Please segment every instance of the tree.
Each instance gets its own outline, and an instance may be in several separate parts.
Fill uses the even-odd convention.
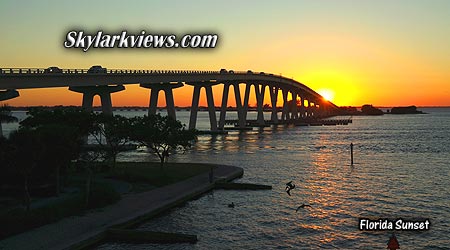
[[[77,137],[82,138],[86,137],[90,133],[94,130],[94,118],[91,112],[89,112],[84,109],[77,107],[58,107],[50,109],[48,108],[37,107],[35,108],[31,108],[28,113],[28,117],[20,123],[21,127],[36,128],[46,125],[50,124],[54,124],[63,125],[76,128],[75,134],[76,132]]]
[[[60,189],[60,180],[61,170],[65,170],[72,159],[77,159],[79,155],[84,140],[94,129],[94,116],[89,112],[77,107],[58,107],[53,109],[43,108],[33,108],[29,110],[29,116],[20,123],[20,128],[33,129],[39,132],[42,141],[45,147],[44,155],[41,160],[40,170],[52,169],[55,175],[56,193],[58,196]]]
[[[12,116],[11,112],[11,108],[7,105],[2,105],[4,106],[0,106],[0,137],[4,136],[3,135],[3,132],[1,124],[4,123],[10,123],[17,122],[18,120],[16,117]]]
[[[382,115],[384,114],[382,110],[379,109],[374,107],[371,105],[366,104],[361,107],[361,110],[364,115]]]
[[[43,150],[41,158],[41,165],[45,165],[45,168],[53,170],[55,175],[55,193],[58,197],[60,193],[61,185],[60,177],[62,172],[65,177],[66,170],[71,161],[78,158],[82,141],[82,139],[77,136],[76,128],[72,126],[68,126],[63,124],[48,124],[42,126],[37,129],[40,141],[43,146]],[[44,166],[40,166],[41,170]]]
[[[107,158],[111,159],[115,168],[116,164],[117,155],[121,152],[127,149],[127,145],[130,141],[130,121],[128,118],[118,115],[112,116],[101,113],[95,115],[95,130],[91,135],[95,138],[97,142],[100,146],[106,153]]]
[[[13,171],[22,177],[23,185],[23,202],[27,209],[30,210],[31,201],[28,184],[29,178],[33,169],[37,164],[42,150],[37,133],[33,130],[21,129],[10,134],[9,139],[3,140],[1,150],[2,163],[5,163],[12,173]]]
[[[91,187],[93,176],[93,169],[95,166],[95,164],[102,155],[103,152],[101,152],[97,150],[90,150],[86,147],[81,150],[80,158],[79,156],[80,161],[83,165],[86,172],[85,193],[85,206],[88,207],[91,193]]]
[[[163,167],[164,163],[171,152],[176,151],[183,151],[191,147],[191,142],[196,139],[197,130],[186,130],[185,126],[181,124],[182,123],[168,116],[162,116],[158,114],[148,116],[131,118],[131,139],[145,146],[158,156],[162,167]]]

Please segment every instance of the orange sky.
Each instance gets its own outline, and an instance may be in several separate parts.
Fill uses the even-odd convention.
[[[333,102],[341,106],[371,104],[378,106],[450,106],[450,17],[448,13],[450,1],[433,0],[429,1],[347,1],[283,1],[282,4],[270,1],[262,4],[258,1],[236,2],[215,2],[199,0],[188,3],[183,1],[161,2],[135,1],[133,5],[114,0],[107,4],[82,0],[76,3],[68,1],[47,1],[31,2],[6,0],[0,3],[0,27],[3,33],[0,43],[0,68],[33,67],[88,68],[93,65],[100,65],[109,68],[148,69],[180,69],[213,70],[228,69],[262,71],[294,78],[319,92],[324,91],[334,96]],[[66,33],[72,29],[81,29],[95,33],[99,30],[119,31],[124,30],[134,31],[147,30],[156,34],[215,33],[219,35],[218,47],[210,50],[185,49],[94,49],[85,53],[77,49],[64,49],[63,44]],[[19,106],[34,105],[81,105],[81,94],[71,92],[64,88],[20,90],[21,97],[6,101],[9,105]],[[127,85],[126,90],[112,95],[114,106],[147,106],[149,101],[149,90],[133,85]],[[192,87],[186,86],[175,90],[175,104],[179,106],[191,105]],[[221,87],[217,85],[214,89],[215,103],[218,107],[221,102]],[[199,105],[205,105],[204,92]],[[164,98],[160,98],[159,106],[164,106]],[[225,15],[215,15],[219,9]],[[265,103],[271,103],[267,94]],[[250,104],[256,103],[252,97]]]

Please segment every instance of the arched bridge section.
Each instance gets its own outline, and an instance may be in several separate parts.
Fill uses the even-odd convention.
[[[16,97],[20,89],[60,87],[67,87],[72,91],[78,92],[83,94],[82,106],[87,109],[92,109],[94,95],[100,95],[103,113],[112,113],[112,106],[111,93],[124,90],[126,84],[140,84],[141,87],[150,89],[149,114],[156,113],[159,91],[164,91],[168,115],[176,118],[174,102],[173,89],[189,85],[193,86],[192,103],[190,117],[189,128],[195,128],[199,106],[200,92],[205,89],[211,129],[213,131],[224,129],[226,122],[227,103],[230,89],[233,89],[235,98],[238,118],[235,125],[240,128],[245,128],[249,123],[247,116],[250,93],[253,89],[256,99],[258,115],[256,121],[252,121],[255,125],[264,126],[268,124],[293,123],[308,119],[318,119],[339,114],[339,108],[305,85],[292,79],[262,72],[238,72],[222,70],[218,71],[174,70],[137,70],[119,69],[107,70],[103,68],[99,71],[93,71],[85,69],[62,69],[56,68],[56,70],[31,68],[11,69],[2,68],[0,72],[0,101]],[[213,85],[223,84],[223,89],[219,120],[217,120],[213,96]],[[271,115],[270,121],[264,120],[263,112],[269,107],[264,107],[264,98],[268,94],[271,101],[270,107]],[[279,93],[281,93],[283,107],[277,107]],[[239,85],[245,85],[245,91],[242,97]],[[281,113],[280,118],[277,113]]]

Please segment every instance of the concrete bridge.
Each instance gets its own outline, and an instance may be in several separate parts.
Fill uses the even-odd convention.
[[[61,69],[53,67],[47,69],[31,68],[0,68],[0,101],[18,97],[20,89],[60,87],[66,87],[70,90],[83,94],[82,107],[91,110],[94,96],[99,95],[101,100],[102,110],[106,113],[112,113],[112,106],[111,93],[125,90],[125,84],[140,84],[141,87],[151,89],[148,114],[156,114],[159,90],[165,92],[167,110],[169,116],[176,118],[176,113],[174,103],[173,89],[182,87],[186,84],[194,87],[190,115],[189,128],[195,128],[199,105],[200,91],[205,88],[211,131],[223,130],[226,123],[227,104],[230,88],[233,87],[238,118],[237,127],[244,129],[247,125],[247,114],[249,106],[249,99],[252,86],[256,97],[257,109],[257,125],[263,126],[270,122],[264,120],[263,111],[265,94],[270,94],[271,104],[271,115],[270,124],[287,123],[294,123],[306,119],[322,118],[337,115],[339,110],[337,106],[326,100],[320,95],[305,85],[292,79],[262,72],[254,72],[250,71],[240,72],[229,70],[214,71],[178,70],[140,70],[108,69],[102,68],[94,70],[90,69]],[[223,88],[220,116],[218,123],[215,111],[212,86],[222,84]],[[277,98],[281,90],[283,105],[281,109],[281,117],[278,117]],[[245,91],[242,99],[239,84],[245,84]],[[291,99],[297,101],[287,101],[290,93]]]

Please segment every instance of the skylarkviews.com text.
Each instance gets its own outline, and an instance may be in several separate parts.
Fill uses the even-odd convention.
[[[83,31],[68,31],[64,44],[64,48],[79,48],[86,52],[92,48],[174,48],[215,48],[218,41],[218,34],[185,34],[179,38],[174,34],[149,34],[144,30],[137,34],[130,34],[126,31],[123,31],[117,34],[109,34],[99,30],[96,34],[87,34]]]

